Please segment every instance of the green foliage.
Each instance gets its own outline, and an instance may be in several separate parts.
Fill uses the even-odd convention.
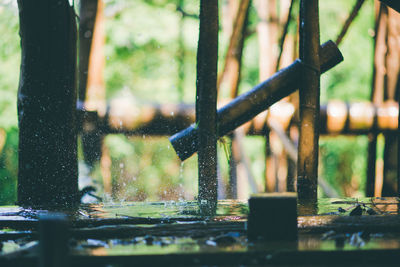
[[[177,158],[173,149],[166,138],[147,138],[134,137],[130,138],[120,135],[113,135],[106,138],[105,143],[109,149],[112,160],[112,165],[111,169],[113,184],[113,199],[137,201],[148,200],[163,200],[194,199],[193,191],[196,187],[196,161],[194,157],[181,164]]]
[[[0,205],[12,204],[16,202],[17,184],[16,178],[17,176],[18,153],[17,149],[18,145],[18,130],[14,127],[15,128],[10,128],[7,132],[4,146],[2,150],[0,148]]]
[[[321,85],[321,102],[323,103],[333,99],[338,99],[346,101],[369,100],[371,91],[373,62],[373,38],[372,34],[374,30],[374,3],[366,0],[360,12],[353,22],[342,42],[339,47],[345,60],[327,74],[322,76]],[[354,1],[320,1],[321,14],[320,12],[321,43],[331,39],[335,41],[347,16],[353,7]]]
[[[5,140],[4,147],[0,148],[0,205],[13,204],[16,200],[16,185],[18,157],[18,144],[17,113],[16,100],[18,85],[20,54],[19,39],[18,32],[19,28],[18,15],[15,1],[0,0],[0,32],[1,36],[0,41],[0,130],[5,130]]]
[[[0,108],[1,115],[0,118],[0,128],[10,129],[17,126],[16,99],[18,84],[20,57],[19,37],[18,34],[19,26],[17,10],[15,6],[12,2],[3,0],[0,4],[0,31],[1,35],[0,42]]]
[[[368,140],[366,136],[352,137],[342,137],[326,138],[320,140],[321,169],[320,174],[324,178],[337,190],[340,195],[345,196],[362,196],[365,185],[365,177],[367,161],[367,148]]]
[[[178,52],[178,44],[177,40],[179,33],[180,14],[176,10],[175,1],[111,1],[108,6],[108,11],[122,5],[121,11],[107,18],[107,35],[106,54],[107,62],[105,74],[106,74],[107,96],[112,97],[121,89],[126,88],[134,93],[136,97],[146,100],[164,103],[178,102],[179,97],[177,88],[177,73],[179,61],[175,56]],[[186,18],[183,30],[185,53],[185,68],[185,79],[184,84],[186,101],[193,102],[195,82],[185,82],[195,80],[195,59],[197,40],[197,20]],[[189,12],[198,12],[192,8],[196,5],[196,1],[185,3],[185,10],[193,10]]]

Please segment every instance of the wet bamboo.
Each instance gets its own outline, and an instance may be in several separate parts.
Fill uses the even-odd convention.
[[[18,204],[24,206],[69,206],[77,202],[78,184],[77,148],[76,99],[75,69],[76,65],[76,16],[68,0],[56,1],[47,0],[41,1],[19,0],[20,31],[22,55],[21,72],[18,93],[19,145],[18,198]]]
[[[300,34],[299,48],[300,60],[308,67],[303,69],[301,82],[299,90],[300,94],[300,102],[299,106],[300,118],[300,132],[298,154],[298,171],[297,188],[299,201],[317,201],[318,169],[318,155],[319,149],[318,145],[319,137],[319,114],[320,104],[319,100],[320,94],[320,72],[319,59],[320,55],[319,36],[319,23],[318,0],[300,0]]]
[[[301,61],[297,60],[294,63],[278,72],[265,81],[259,84],[251,90],[239,96],[228,104],[218,110],[218,138],[225,135],[251,119],[269,107],[274,103],[294,92],[302,75],[302,72],[305,67]],[[198,129],[197,125],[193,125],[171,137],[170,140],[174,148],[181,160],[185,160],[198,150],[198,146],[197,139]],[[333,42],[327,41],[321,48],[320,58],[321,68],[321,73],[325,72],[342,61],[342,55]]]
[[[217,196],[217,115],[216,107],[217,101],[217,71],[218,49],[218,0],[201,0],[200,5],[200,22],[199,37],[197,55],[196,107],[196,122],[198,129],[197,138],[199,146],[198,155],[198,173],[199,185],[198,200],[200,208],[200,213],[204,215],[211,215],[216,212]]]

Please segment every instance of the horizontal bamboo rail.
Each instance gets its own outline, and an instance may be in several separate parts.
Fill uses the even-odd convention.
[[[102,134],[117,134],[119,133],[134,136],[150,135],[153,136],[164,136],[173,134],[190,126],[195,121],[195,112],[194,105],[186,104],[165,104],[161,105],[153,104],[144,105],[139,107],[133,102],[125,99],[113,100],[108,106],[109,113],[104,116],[98,116],[96,112],[77,110],[83,118],[83,129],[80,131],[98,131]],[[375,105],[371,102],[355,102],[349,103],[336,100],[333,100],[324,105],[321,105],[320,116],[320,134],[331,135],[339,134],[350,135],[367,134],[373,132],[392,132],[397,131],[398,106],[397,102],[390,101],[382,103],[381,105]],[[241,126],[247,135],[264,135],[266,131],[270,126],[265,124],[265,119],[267,118],[275,123],[279,123],[282,129],[286,129],[291,122],[298,123],[294,115],[295,111],[295,107],[292,103],[286,102],[279,102],[270,107],[269,112],[262,112],[251,120]]]
[[[309,67],[299,60],[297,60],[289,66],[276,73],[271,77],[265,81],[259,84],[251,90],[239,96],[228,104],[218,110],[217,114],[218,120],[218,137],[224,136],[239,126],[250,120],[258,114],[265,110],[281,99],[289,95],[295,91],[300,80],[301,81],[302,69]],[[192,125],[186,129],[176,134],[170,138],[171,143],[181,160],[185,160],[197,151],[197,134],[198,130],[196,125]],[[329,41],[321,46],[321,73],[325,72],[339,63],[344,59],[334,42]]]

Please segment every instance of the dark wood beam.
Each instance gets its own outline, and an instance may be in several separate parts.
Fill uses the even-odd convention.
[[[69,206],[77,202],[78,184],[77,149],[77,123],[75,119],[76,99],[76,84],[75,79],[76,57],[76,27],[75,14],[68,0],[53,1],[49,0],[36,1],[26,0],[18,0],[22,57],[18,97],[19,143],[18,201],[19,206]]]

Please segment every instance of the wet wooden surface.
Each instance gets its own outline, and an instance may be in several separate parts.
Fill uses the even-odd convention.
[[[236,265],[293,264],[300,265],[329,263],[335,265],[373,265],[390,264],[400,260],[400,216],[398,216],[399,198],[347,198],[343,199],[321,199],[315,207],[299,208],[298,226],[299,234],[297,242],[279,242],[261,243],[247,241],[246,226],[248,209],[247,203],[238,201],[219,201],[216,217],[199,217],[197,202],[118,203],[95,205],[85,205],[76,210],[67,212],[71,219],[70,259],[77,266],[100,264],[99,266],[111,263],[125,264],[133,261],[140,264],[187,265]],[[29,210],[14,206],[0,208],[0,242],[2,247],[0,254],[0,267],[4,263],[33,264],[36,260],[38,241],[37,225],[39,217],[48,211]]]

